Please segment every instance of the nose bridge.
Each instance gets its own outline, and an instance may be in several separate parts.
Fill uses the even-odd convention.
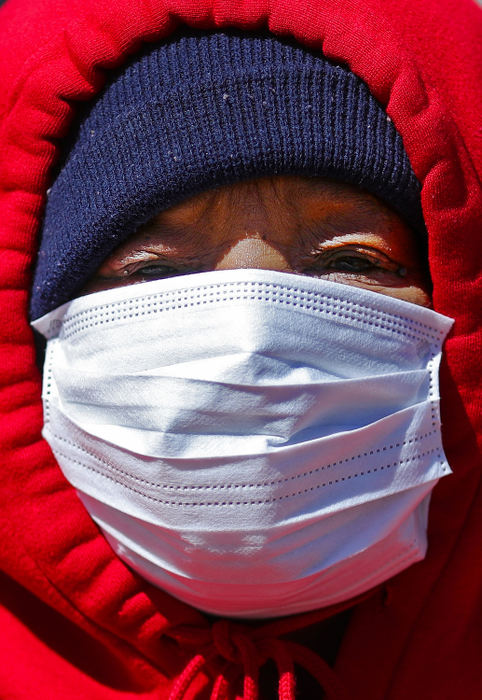
[[[286,243],[291,242],[291,229],[290,212],[286,210],[286,205],[277,185],[271,178],[237,184],[225,191],[223,201],[226,206],[225,215],[219,225],[229,227],[230,246],[219,259],[215,269],[227,269],[248,268],[286,271],[290,268],[287,258],[282,251],[287,249]]]
[[[286,258],[274,244],[266,239],[258,233],[249,234],[245,233],[243,237],[239,237],[230,248],[218,262],[215,269],[220,270],[244,268],[261,269],[284,271],[288,271],[290,267]]]

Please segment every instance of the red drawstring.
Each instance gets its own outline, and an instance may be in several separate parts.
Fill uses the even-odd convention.
[[[275,661],[279,676],[278,693],[279,700],[295,700],[295,675],[294,664],[299,665],[315,678],[326,694],[327,700],[346,700],[348,697],[331,667],[317,654],[301,644],[277,638],[260,639],[255,642],[250,638],[248,629],[226,620],[220,620],[213,624],[211,641],[206,654],[196,654],[187,665],[175,683],[170,693],[169,700],[183,700],[191,684],[204,667],[216,664],[216,659],[222,658],[229,662],[242,666],[244,674],[243,700],[259,700],[259,669],[269,658]],[[218,671],[213,684],[210,700],[227,700],[229,693],[229,683],[224,673]]]
[[[337,675],[324,659],[308,648],[298,643],[283,640],[282,644],[285,648],[286,652],[295,663],[302,667],[316,679],[325,692],[326,700],[348,700],[348,696]]]
[[[169,700],[182,700],[184,697],[190,685],[196,676],[201,670],[206,662],[205,656],[198,654],[192,658],[176,681],[169,695]]]
[[[223,674],[219,674],[216,679],[211,693],[210,700],[224,700],[227,698],[229,687],[228,681]]]
[[[269,657],[273,658],[277,666],[279,678],[278,692],[279,700],[295,700],[295,671],[292,657],[287,652],[285,642],[275,639],[266,641],[264,645],[268,651]]]
[[[251,640],[244,635],[235,633],[235,644],[239,649],[242,657],[244,672],[243,700],[258,700],[258,681],[260,661],[260,656],[259,652]]]

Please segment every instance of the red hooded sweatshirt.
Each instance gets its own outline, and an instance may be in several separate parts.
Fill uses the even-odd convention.
[[[482,11],[473,0],[54,0],[8,0],[0,12],[0,393],[1,505],[0,698],[95,700],[138,698],[202,699],[294,697],[294,675],[309,677],[302,698],[475,700],[482,697],[482,495],[480,490],[482,426],[480,389],[481,327],[480,243],[482,224],[482,60]],[[422,189],[422,204],[427,229],[434,309],[456,320],[445,347],[441,377],[443,442],[453,473],[437,485],[430,504],[428,557],[359,600],[312,613],[249,625],[210,619],[145,583],[116,557],[63,476],[42,436],[41,382],[27,311],[39,224],[57,156],[78,104],[95,96],[111,72],[145,43],[161,39],[183,24],[198,28],[235,27],[249,31],[267,28],[276,35],[290,36],[336,61],[343,62],[368,85],[398,129]],[[323,661],[321,649],[343,620],[344,629],[335,660]],[[258,669],[265,664],[262,684],[258,683]]]

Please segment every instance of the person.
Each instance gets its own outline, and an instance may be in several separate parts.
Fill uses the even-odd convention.
[[[2,697],[89,698],[332,698],[479,697],[482,690],[480,615],[480,440],[478,240],[481,207],[480,66],[473,49],[480,41],[480,10],[474,3],[396,2],[263,4],[177,0],[166,4],[67,7],[61,0],[8,0],[3,8],[1,144],[3,356],[2,497]]]

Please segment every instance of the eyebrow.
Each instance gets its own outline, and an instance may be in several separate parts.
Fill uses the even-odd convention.
[[[380,206],[375,202],[358,200],[351,203],[351,206],[332,210],[323,220],[323,226],[333,233],[354,232],[366,233],[375,231],[379,232],[392,227],[393,221],[390,216],[391,212]],[[392,216],[397,216],[394,212]]]
[[[172,222],[169,223],[158,221],[158,217],[162,215],[161,213],[142,226],[134,235],[140,235],[144,234],[146,238],[143,240],[148,240],[153,235],[159,236],[161,238],[171,239],[176,237],[185,236],[188,230],[192,228],[192,224],[183,224]]]

